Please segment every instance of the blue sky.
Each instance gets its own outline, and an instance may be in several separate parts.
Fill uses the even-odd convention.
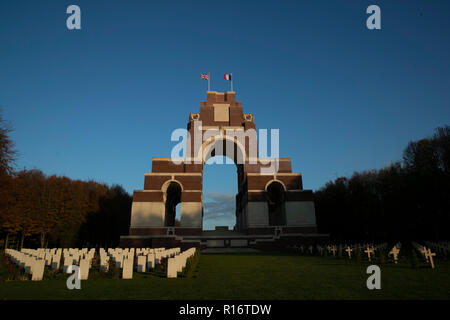
[[[237,99],[242,102],[245,112],[253,113],[258,128],[280,128],[280,155],[291,158],[294,172],[303,172],[304,188],[316,190],[337,176],[349,176],[355,171],[382,167],[401,158],[403,149],[409,141],[430,135],[437,126],[450,124],[450,1],[160,1],[42,1],[0,0],[0,107],[6,120],[10,121],[15,130],[12,136],[20,153],[16,168],[38,168],[47,173],[120,184],[129,192],[143,187],[144,173],[151,172],[151,158],[169,156],[174,143],[169,140],[172,129],[185,128],[190,112],[198,112],[200,101],[206,99],[206,82],[198,76],[203,72],[212,72],[211,90],[227,91],[229,83],[222,79],[224,73],[233,73]],[[215,165],[205,168],[205,197],[216,203],[215,213],[225,212],[220,220],[204,221],[208,226],[234,223],[228,204],[236,191],[236,167]],[[82,30],[71,31],[66,28],[66,9],[71,3],[81,6]],[[380,5],[382,29],[373,31],[366,29],[366,7],[372,4]]]

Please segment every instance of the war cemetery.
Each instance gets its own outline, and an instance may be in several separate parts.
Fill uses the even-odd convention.
[[[48,1],[19,2],[0,5],[0,300],[17,301],[58,300],[62,303],[120,300],[144,302],[234,300],[270,301],[299,300],[365,300],[450,300],[450,163],[449,18],[450,4],[414,0],[408,9],[390,1],[378,6],[335,1],[295,1],[278,5],[270,1],[197,4],[193,2],[113,2],[104,8],[98,0],[69,5]],[[420,23],[421,31],[414,34],[404,20]],[[155,305],[142,307],[152,319]],[[384,8],[388,9],[385,20],[378,20]],[[121,309],[112,303],[107,310]]]
[[[291,171],[290,158],[261,159],[257,156],[254,114],[244,113],[241,103],[236,101],[234,91],[223,93],[208,91],[206,101],[201,102],[199,113],[190,113],[188,126],[190,151],[185,158],[153,158],[152,172],[145,174],[144,190],[135,190],[127,212],[113,210],[114,215],[124,216],[130,220],[119,219],[105,209],[100,209],[102,215],[121,222],[121,230],[128,228],[123,235],[105,233],[105,227],[86,221],[85,247],[48,247],[55,239],[40,224],[51,223],[57,228],[54,211],[59,205],[57,196],[60,189],[52,187],[46,212],[43,207],[34,207],[39,213],[13,211],[3,216],[4,226],[21,223],[39,231],[39,241],[34,243],[35,248],[25,247],[25,231],[7,233],[1,258],[1,281],[0,294],[3,299],[160,299],[436,299],[446,299],[450,290],[450,243],[445,241],[336,241],[336,235],[320,232],[320,217],[326,222],[339,224],[326,216],[328,201],[336,201],[331,197],[323,201],[324,192],[331,192],[329,186],[314,195],[312,191],[303,189],[302,175]],[[203,230],[202,175],[206,161],[220,153],[233,159],[238,172],[238,193],[236,197],[236,224],[233,230],[220,226],[212,230]],[[51,179],[35,173],[22,172],[12,180],[14,198],[21,198],[21,179],[39,184],[44,190],[51,190]],[[381,274],[382,280],[371,283],[371,269],[375,267]],[[399,237],[405,238],[412,233],[397,224]],[[448,126],[444,135],[433,138],[450,141]],[[176,207],[180,204],[180,220],[176,219]],[[44,193],[36,199],[43,201]],[[115,247],[106,245],[115,241]],[[197,135],[209,138],[196,139]],[[391,230],[381,225],[381,230]],[[18,203],[13,209],[20,210]],[[62,235],[58,242],[64,243]],[[223,290],[214,290],[219,285]]]

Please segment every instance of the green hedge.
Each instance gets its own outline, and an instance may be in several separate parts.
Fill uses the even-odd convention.
[[[186,266],[183,270],[181,274],[181,276],[187,278],[191,278],[193,277],[200,259],[200,255],[201,255],[199,250],[196,250],[196,251],[193,256],[189,257],[186,262]]]

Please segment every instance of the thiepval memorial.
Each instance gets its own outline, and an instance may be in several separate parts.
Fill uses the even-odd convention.
[[[258,138],[269,140],[267,129],[265,135],[257,134],[253,113],[244,113],[241,102],[236,101],[235,91],[221,92],[207,91],[207,100],[200,103],[200,112],[191,112],[182,142],[174,148],[171,157],[158,157],[152,159],[152,173],[145,173],[144,189],[134,191],[129,236],[121,236],[121,246],[146,247],[250,247],[277,246],[300,242],[315,242],[328,237],[317,233],[313,195],[312,190],[303,190],[302,173],[292,173],[290,158],[259,157]],[[203,171],[206,160],[221,155],[234,162],[237,170],[238,188],[236,196],[236,224],[232,231],[227,227],[218,227],[211,231],[203,230]],[[176,224],[176,206],[181,203],[181,220]],[[272,145],[271,151],[277,148]]]

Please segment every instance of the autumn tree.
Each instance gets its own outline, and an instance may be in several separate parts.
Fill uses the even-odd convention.
[[[73,180],[67,177],[54,175],[48,176],[41,171],[36,169],[14,172],[13,166],[16,155],[13,142],[10,137],[11,129],[0,115],[0,234],[5,236],[5,247],[8,246],[9,235],[19,235],[19,248],[23,247],[24,243],[28,241],[27,245],[45,247],[49,245],[56,247],[73,247],[90,243],[94,245],[105,244],[117,246],[121,236],[128,233],[130,218],[132,197],[121,187],[116,185],[110,186],[92,181]]]
[[[4,121],[0,111],[0,230],[6,234],[5,245],[6,247],[8,243],[9,234],[17,232],[17,229],[14,217],[8,209],[9,204],[12,200],[11,195],[12,178],[14,161],[15,161],[17,153],[13,142],[10,137],[10,134],[12,130],[10,125]]]

